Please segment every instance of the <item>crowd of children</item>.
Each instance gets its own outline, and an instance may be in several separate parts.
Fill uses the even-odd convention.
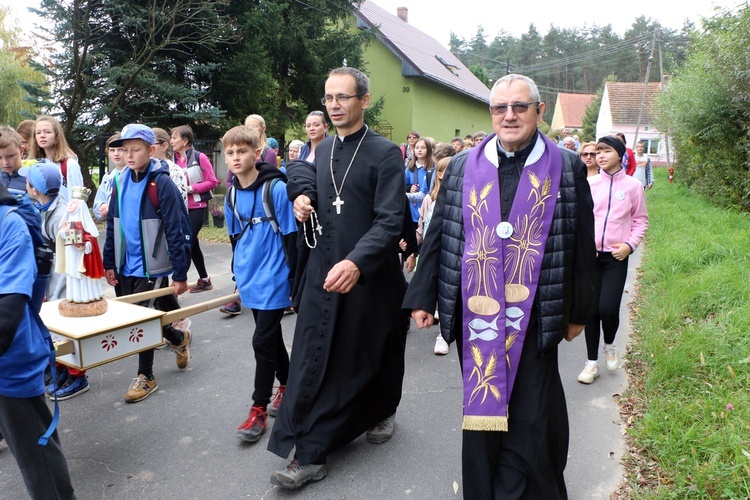
[[[200,277],[192,293],[213,289],[198,239],[217,180],[208,156],[194,149],[194,133],[187,124],[168,131],[131,123],[106,140],[110,171],[101,178],[93,205],[93,216],[107,225],[102,254],[103,275],[118,297],[173,285],[174,293],[155,299],[151,305],[165,312],[180,308],[176,297],[188,290],[187,275],[191,261]],[[236,430],[238,438],[256,443],[266,431],[267,419],[279,412],[289,371],[289,356],[282,335],[281,318],[290,310],[298,240],[292,205],[287,196],[285,169],[280,168],[278,142],[265,138],[266,122],[259,115],[249,115],[243,125],[232,128],[221,139],[228,168],[224,212],[233,251],[232,270],[240,300],[225,305],[221,312],[239,315],[243,305],[251,309],[255,324],[252,343],[256,364],[249,416]],[[640,142],[632,159],[623,141],[610,135],[580,147],[587,168],[595,210],[597,253],[596,302],[586,326],[587,361],[577,380],[590,385],[599,375],[598,353],[602,331],[607,369],[617,370],[619,363],[614,341],[619,324],[619,308],[627,273],[628,256],[637,249],[648,225],[644,191],[653,184],[650,162]],[[19,207],[37,218],[44,244],[55,250],[66,220],[82,209],[87,213],[80,216],[95,237],[98,231],[85,208],[86,191],[78,159],[66,141],[61,124],[50,115],[19,123],[18,133],[8,126],[0,127],[0,182]],[[405,199],[410,209],[406,215],[416,226],[415,246],[400,242],[407,274],[418,262],[419,247],[428,233],[441,184],[455,154],[486,139],[484,133],[443,145],[412,130],[403,146]],[[304,160],[314,164],[315,148],[329,133],[324,114],[314,111],[305,120],[309,142],[293,141],[289,144],[289,162]],[[50,398],[65,400],[90,390],[86,372],[58,365],[58,378],[48,381],[44,391]],[[130,403],[140,402],[159,388],[153,370],[154,350],[139,352],[137,372],[123,399]],[[166,345],[173,346],[178,369],[186,368],[190,360],[191,322],[187,319],[162,327]],[[46,300],[78,300],[60,266],[47,285]],[[438,333],[433,352],[442,356],[449,352],[449,344]],[[24,166],[25,156],[32,159]]]

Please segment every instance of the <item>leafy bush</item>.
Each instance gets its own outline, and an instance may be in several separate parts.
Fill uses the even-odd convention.
[[[750,74],[747,70],[746,55],[750,50],[750,10],[745,8],[736,14],[727,14],[707,20],[705,32],[693,35],[693,40],[686,64],[675,76],[661,95],[657,104],[657,126],[670,134],[676,158],[676,180],[685,184],[695,191],[706,196],[718,205],[750,211],[750,126]]]

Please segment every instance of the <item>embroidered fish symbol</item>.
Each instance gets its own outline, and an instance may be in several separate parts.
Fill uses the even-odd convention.
[[[468,326],[471,334],[469,339],[470,341],[478,338],[482,340],[489,341],[493,340],[498,337],[497,328],[497,323],[498,317],[495,317],[492,322],[488,322],[479,318],[476,318],[469,323]]]
[[[524,316],[523,312],[520,308],[516,307],[511,307],[506,310],[506,327],[510,326],[517,330],[521,330],[520,323]]]

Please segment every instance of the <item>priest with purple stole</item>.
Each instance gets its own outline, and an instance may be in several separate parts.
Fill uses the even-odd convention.
[[[582,332],[593,293],[595,251],[593,205],[584,165],[576,153],[560,148],[537,130],[545,108],[534,81],[524,76],[512,74],[497,80],[490,94],[490,110],[494,131],[477,146],[454,157],[444,177],[430,227],[424,239],[418,269],[409,286],[402,307],[410,309],[419,329],[432,325],[436,302],[440,313],[441,334],[448,343],[456,341],[463,377],[463,446],[462,459],[464,499],[567,499],[564,471],[567,459],[569,430],[565,397],[558,369],[558,344],[564,339],[571,341]]]

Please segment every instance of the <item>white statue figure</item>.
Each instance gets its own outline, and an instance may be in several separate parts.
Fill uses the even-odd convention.
[[[75,186],[71,189],[72,197],[67,207],[67,214],[63,217],[57,239],[57,258],[55,272],[66,274],[66,298],[68,302],[78,303],[88,303],[100,300],[103,294],[103,284],[102,279],[104,272],[101,255],[97,239],[99,233],[86,204],[87,199],[91,191],[85,187]]]

